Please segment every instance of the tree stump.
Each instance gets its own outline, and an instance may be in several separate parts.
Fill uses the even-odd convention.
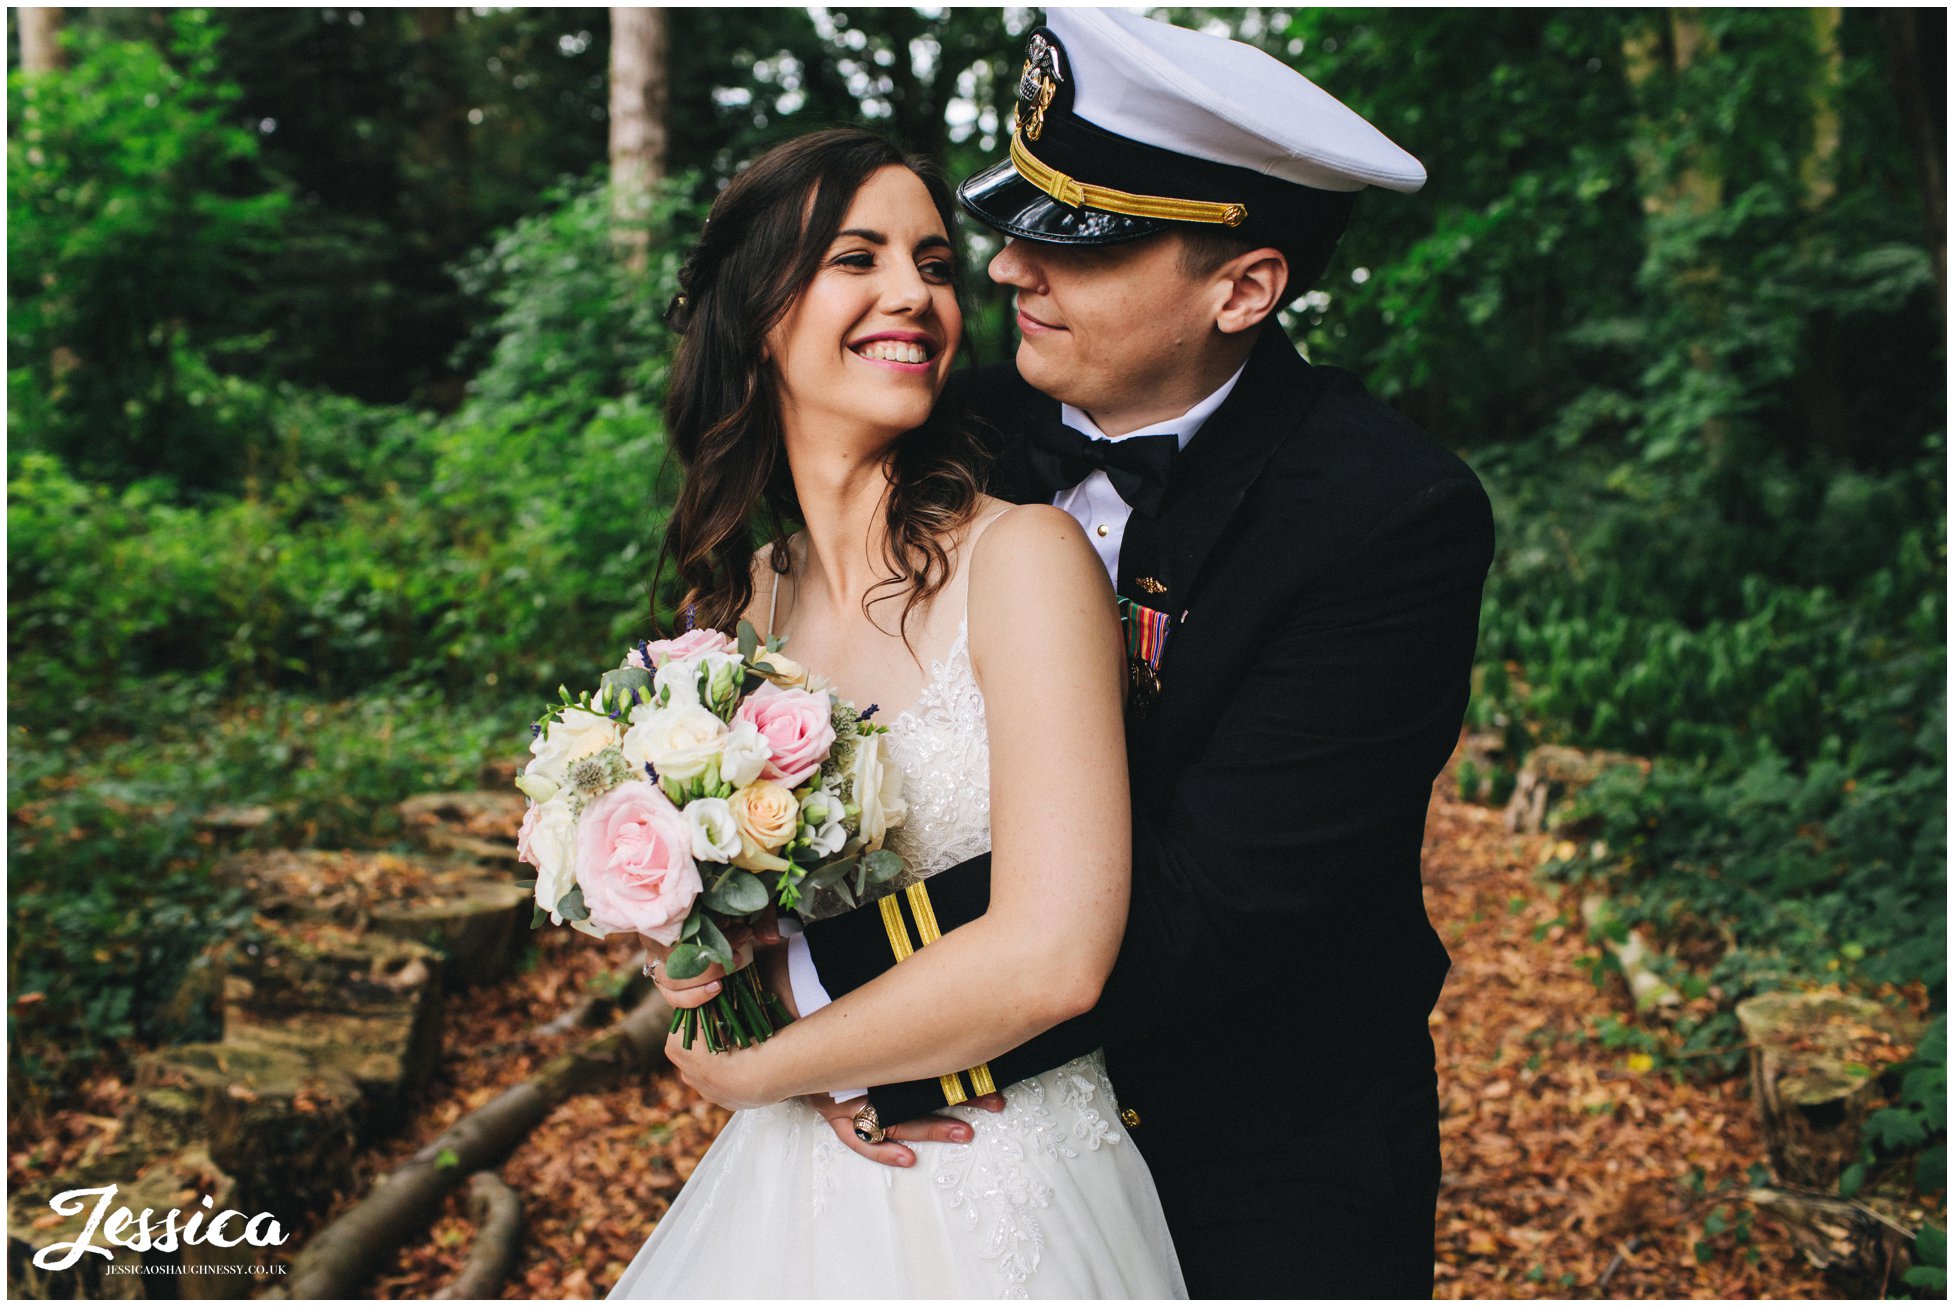
[[[262,916],[281,921],[328,920],[349,928],[365,928],[374,907],[401,902],[414,903],[454,892],[454,887],[485,879],[484,869],[471,863],[412,855],[351,850],[275,849],[230,855],[212,868],[216,880],[246,889]]]
[[[1550,811],[1595,781],[1606,770],[1616,767],[1634,767],[1646,775],[1651,765],[1648,759],[1611,751],[1584,751],[1561,746],[1541,745],[1528,752],[1505,811],[1506,828],[1511,832],[1536,835],[1548,829]]]
[[[212,844],[244,846],[258,841],[264,833],[272,828],[277,814],[272,807],[261,805],[249,806],[219,805],[205,811],[196,818],[196,827],[210,835]]]
[[[1738,1003],[1736,1014],[1748,1039],[1753,1098],[1760,1112],[1771,1162],[1780,1181],[1824,1193],[1836,1192],[1842,1172],[1860,1153],[1862,1124],[1875,1102],[1880,1071],[1908,1056],[1920,1033],[1916,1022],[1871,1000],[1828,991],[1771,993]]]
[[[236,1196],[253,1211],[271,1211],[289,1229],[326,1207],[352,1184],[355,1141],[351,1123],[360,1094],[350,1078],[333,1068],[317,1066],[301,1052],[246,1038],[231,1038],[223,1042],[182,1045],[144,1055],[137,1063],[137,1097],[130,1109],[131,1127],[161,1141],[167,1129],[204,1137],[209,1158],[236,1182]],[[157,1105],[168,1094],[168,1116]]]
[[[30,1180],[9,1192],[7,1277],[9,1298],[57,1300],[139,1298],[142,1284],[136,1275],[105,1273],[111,1260],[92,1254],[83,1254],[70,1266],[57,1270],[34,1265],[33,1258],[41,1250],[79,1238],[96,1201],[91,1195],[80,1198],[81,1210],[64,1217],[49,1204],[56,1196],[72,1190],[128,1185],[153,1155],[138,1155],[125,1138],[104,1135],[88,1148],[78,1162],[62,1172]],[[48,1261],[63,1260],[64,1252],[50,1252]]]
[[[73,1171],[24,1186],[9,1198],[8,1296],[42,1299],[112,1298],[174,1298],[232,1300],[247,1298],[266,1280],[254,1268],[271,1266],[277,1249],[240,1242],[233,1247],[182,1239],[190,1218],[201,1215],[200,1231],[226,1209],[240,1212],[219,1231],[226,1240],[242,1237],[245,1222],[257,1212],[241,1195],[235,1180],[217,1165],[199,1142],[152,1161],[138,1173],[119,1149],[92,1151]],[[79,1238],[103,1201],[102,1194],[79,1195],[64,1204],[73,1214],[58,1214],[48,1200],[68,1190],[113,1187],[106,1209],[128,1208],[137,1222],[147,1213],[152,1236],[158,1236],[172,1211],[177,1212],[175,1249],[137,1251],[109,1241],[107,1214],[90,1240],[111,1255],[84,1253],[63,1270],[34,1265],[35,1253]],[[137,1240],[139,1227],[133,1222],[121,1238]],[[51,1252],[47,1260],[58,1262],[65,1253]],[[146,1267],[145,1273],[127,1273],[130,1267]]]
[[[444,990],[449,991],[497,981],[511,975],[528,941],[533,892],[508,880],[477,879],[465,881],[420,902],[380,905],[371,911],[373,930],[388,936],[418,941],[442,953],[441,977]]]
[[[417,842],[432,852],[459,854],[497,870],[516,867],[516,838],[526,811],[526,797],[511,784],[506,790],[465,791],[417,795],[396,806],[405,830]]]
[[[346,1075],[360,1091],[353,1121],[362,1138],[374,1138],[400,1123],[408,1100],[433,1076],[439,1061],[441,1020],[440,954],[415,941],[359,934],[328,923],[311,923],[280,931],[254,954],[234,941],[224,947],[223,962],[227,973],[224,1016],[225,1040],[247,1039],[300,1052],[320,1067]]]

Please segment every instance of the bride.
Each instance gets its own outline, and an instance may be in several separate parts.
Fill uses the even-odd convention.
[[[1186,1297],[1153,1180],[1128,1135],[1098,1052],[1002,1089],[1003,1104],[971,1102],[891,1131],[891,1138],[954,1140],[914,1151],[854,1139],[847,1086],[927,1079],[985,1062],[1094,1005],[1115,958],[1127,913],[1131,853],[1121,703],[1123,656],[1107,575],[1076,521],[1049,505],[1014,506],[981,493],[982,445],[934,408],[961,340],[951,194],[923,165],[866,131],[839,129],[791,140],[756,160],[725,189],[683,274],[668,434],[688,473],[667,534],[697,625],[731,629],[741,618],[788,639],[784,652],[858,705],[875,704],[904,777],[908,819],[890,837],[909,869],[882,893],[991,849],[990,910],[753,1049],[715,1055],[670,1045],[675,1065],[698,1091],[737,1110],[608,1297]],[[767,954],[775,994],[790,995],[777,950]],[[894,1148],[903,1166],[878,1165],[854,1153]],[[713,969],[691,990],[702,1000],[717,988]]]

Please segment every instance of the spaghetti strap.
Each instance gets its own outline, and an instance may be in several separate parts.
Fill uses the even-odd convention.
[[[962,626],[967,638],[969,615],[969,560],[973,555],[978,539],[988,526],[1016,505],[1008,504],[974,526],[963,548],[964,559],[959,566],[961,584],[964,602],[964,614]]]
[[[967,547],[973,549],[978,539],[986,528],[993,522],[1018,505],[1008,504],[973,527]]]
[[[774,627],[777,607],[778,589],[780,574],[774,571],[770,601],[767,634],[769,639],[775,634]]]

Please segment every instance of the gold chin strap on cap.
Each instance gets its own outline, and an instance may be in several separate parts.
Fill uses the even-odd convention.
[[[1244,204],[1200,201],[1136,194],[1081,182],[1044,164],[1029,150],[1015,129],[1010,143],[1010,157],[1017,172],[1029,182],[1059,202],[1075,208],[1086,207],[1124,215],[1165,220],[1239,226],[1246,218],[1247,210]]]
[[[879,899],[879,909],[889,937],[895,961],[900,964],[914,952],[897,895],[891,894]],[[904,893],[916,922],[920,943],[917,947],[924,947],[942,937],[925,884],[918,882],[907,887]],[[961,1076],[955,1072],[938,1077],[949,1106],[967,1101],[970,1096],[964,1088]],[[997,1092],[988,1063],[981,1063],[967,1071],[976,1094],[983,1095]]]

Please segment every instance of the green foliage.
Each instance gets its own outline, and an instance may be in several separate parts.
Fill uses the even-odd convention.
[[[462,287],[494,310],[458,362],[477,356],[465,419],[494,415],[503,422],[543,423],[593,418],[602,401],[626,395],[661,396],[674,338],[661,319],[673,293],[686,244],[703,224],[703,210],[688,199],[696,179],[680,178],[661,188],[641,214],[615,215],[608,181],[601,173],[576,185],[560,186],[544,197],[545,208],[515,223],[456,269]],[[645,270],[621,276],[621,247],[634,236],[648,246]]]
[[[236,430],[208,356],[248,346],[251,260],[266,248],[287,201],[256,176],[255,137],[235,123],[236,87],[220,79],[214,58],[219,29],[207,10],[172,12],[167,51],[141,41],[110,41],[88,27],[75,32],[70,70],[9,77],[9,116],[17,126],[8,147],[9,411],[17,441],[60,454],[88,478],[117,482],[160,473],[181,489],[234,489],[241,471]]]
[[[486,762],[510,754],[529,703],[499,695],[452,704],[434,687],[384,688],[338,703],[282,695],[250,696],[223,704],[192,683],[163,682],[121,696],[125,728],[116,734],[83,733],[71,721],[32,729],[14,718],[9,741],[9,939],[13,995],[8,1025],[18,1067],[43,1082],[131,1038],[147,1038],[188,962],[211,938],[245,928],[253,910],[240,894],[214,886],[209,877],[210,849],[195,820],[213,805],[270,805],[276,818],[257,838],[283,844],[373,848],[401,838],[395,804],[411,793],[473,786]]]

